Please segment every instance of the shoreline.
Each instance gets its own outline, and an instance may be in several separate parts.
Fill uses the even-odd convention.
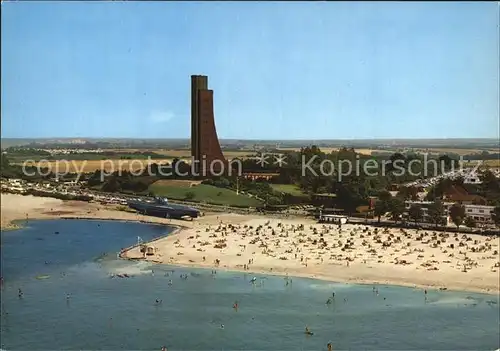
[[[274,254],[273,259],[266,257],[267,253],[259,254],[255,252],[250,255],[244,252],[250,241],[246,240],[244,245],[238,243],[237,234],[231,233],[233,241],[224,248],[207,246],[201,246],[203,241],[213,237],[212,244],[222,241],[216,234],[220,230],[205,226],[198,228],[182,228],[163,239],[157,240],[152,244],[158,250],[157,254],[142,259],[146,261],[174,266],[208,269],[279,276],[286,276],[315,279],[341,283],[371,285],[389,285],[415,288],[483,293],[498,296],[500,292],[498,276],[498,258],[498,254],[487,257],[485,253],[476,254],[476,259],[482,261],[480,265],[465,255],[464,264],[470,265],[465,272],[459,269],[462,263],[453,264],[447,258],[439,264],[434,253],[427,255],[434,265],[429,268],[409,264],[401,266],[397,265],[398,257],[395,262],[380,262],[396,253],[394,252],[379,256],[379,262],[358,262],[353,258],[349,257],[350,264],[344,260],[325,264],[324,261],[308,264],[289,263],[293,258],[289,256],[289,260],[279,261]],[[126,256],[140,260],[139,251],[131,248]],[[246,265],[249,256],[262,261]],[[426,256],[422,249],[415,249],[419,256]],[[499,246],[500,238],[495,238],[494,248]],[[443,267],[443,262],[448,262],[451,267]],[[249,223],[243,222],[243,227],[251,227]],[[473,242],[478,242],[475,235],[474,240],[468,237]],[[482,239],[491,242],[493,238]],[[244,246],[242,250],[233,247]],[[220,258],[220,264],[213,263]],[[443,253],[448,251],[442,248]],[[455,240],[461,240],[455,236]]]
[[[122,250],[124,257],[120,256],[120,259],[135,261],[146,261],[155,264],[162,264],[174,267],[201,269],[207,270],[209,269],[234,273],[244,273],[278,277],[285,277],[306,279],[319,280],[334,283],[357,285],[391,286],[418,289],[423,290],[425,289],[430,290],[456,292],[468,292],[494,296],[500,296],[500,290],[494,291],[490,289],[472,287],[447,285],[447,286],[437,284],[433,285],[419,283],[390,280],[365,279],[353,278],[345,278],[323,275],[288,271],[257,269],[251,269],[245,270],[235,267],[218,267],[212,264],[192,263],[173,263],[163,262],[148,258],[136,257],[126,257],[127,253],[137,248],[137,244],[129,248]],[[154,243],[176,234],[182,230],[182,227],[170,234],[157,238],[145,243],[146,244]]]
[[[154,255],[144,258],[137,244],[119,251],[117,255],[122,259],[141,260],[173,266],[220,270],[278,276],[287,276],[314,279],[340,283],[374,285],[389,285],[415,288],[474,292],[495,295],[500,293],[498,276],[500,269],[500,237],[489,237],[451,233],[443,234],[425,230],[380,228],[357,224],[346,224],[340,229],[336,226],[320,224],[308,219],[279,219],[262,216],[214,213],[191,221],[174,220],[140,215],[93,203],[44,199],[2,194],[2,232],[6,222],[11,230],[21,229],[18,224],[25,220],[62,219],[91,220],[108,220],[170,226],[174,228],[169,234],[143,243],[154,247]],[[461,271],[462,264],[466,272]]]

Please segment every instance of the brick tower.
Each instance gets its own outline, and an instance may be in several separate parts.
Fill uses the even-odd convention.
[[[197,161],[194,168],[195,172],[201,177],[210,176],[211,169],[218,174],[221,170],[222,165],[228,165],[221,150],[216,131],[213,108],[213,90],[208,90],[208,77],[200,75],[191,75],[191,154],[193,161]]]

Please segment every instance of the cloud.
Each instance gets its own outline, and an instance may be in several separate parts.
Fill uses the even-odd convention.
[[[150,117],[150,121],[154,122],[155,123],[164,123],[170,121],[174,116],[175,115],[171,112],[168,111],[164,112],[155,112],[151,113]]]

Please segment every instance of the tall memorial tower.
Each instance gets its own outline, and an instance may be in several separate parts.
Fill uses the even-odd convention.
[[[195,172],[202,177],[205,175],[209,176],[211,171],[220,172],[222,166],[227,164],[221,149],[217,135],[214,118],[213,103],[213,90],[208,90],[208,77],[201,75],[191,75],[191,152],[192,160],[196,161]]]

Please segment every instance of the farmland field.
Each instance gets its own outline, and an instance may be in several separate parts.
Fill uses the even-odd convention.
[[[158,196],[164,196],[171,199],[182,200],[188,200],[221,205],[245,207],[256,207],[262,205],[261,201],[246,195],[239,194],[229,189],[218,188],[210,185],[201,184],[191,187],[183,185],[182,186],[174,185],[168,185],[163,181],[158,181],[150,185],[148,191],[153,193]],[[191,192],[192,198],[189,197]]]
[[[81,173],[79,172],[89,173],[99,169],[111,172],[119,170],[136,171],[143,169],[152,163],[163,164],[171,161],[171,159],[153,159],[149,160],[145,159],[115,159],[113,160],[85,160],[57,161],[35,162],[27,162],[25,166],[32,165],[37,165],[42,168],[48,168],[52,171],[58,171],[62,173],[67,172],[75,173],[76,172]]]
[[[492,159],[494,160],[486,160],[482,161],[478,160],[463,161],[462,164],[463,167],[473,167],[477,166],[480,162],[480,164],[479,168],[488,168],[493,167],[491,168],[496,168],[500,167],[500,160],[496,159]]]
[[[418,152],[424,153],[439,154],[454,153],[460,155],[474,154],[476,153],[478,154],[484,151],[491,153],[497,153],[500,151],[492,149],[485,150],[474,148],[416,148],[412,148],[413,151]],[[359,148],[354,148],[357,153],[366,155],[370,155],[375,152],[380,153],[391,153],[400,152],[401,150],[397,148],[391,149],[381,149]],[[337,147],[319,147],[322,152],[329,153],[333,151],[337,151],[340,149]],[[294,151],[298,152],[302,148],[298,147],[285,147],[283,148],[279,148],[280,151]]]
[[[153,152],[160,155],[164,155],[168,158],[178,158],[187,160],[191,158],[191,149],[129,149],[112,149],[111,151],[119,153],[149,152]],[[238,158],[246,158],[254,154],[254,151],[250,150],[232,151],[228,151],[222,150],[224,155],[227,159]]]

